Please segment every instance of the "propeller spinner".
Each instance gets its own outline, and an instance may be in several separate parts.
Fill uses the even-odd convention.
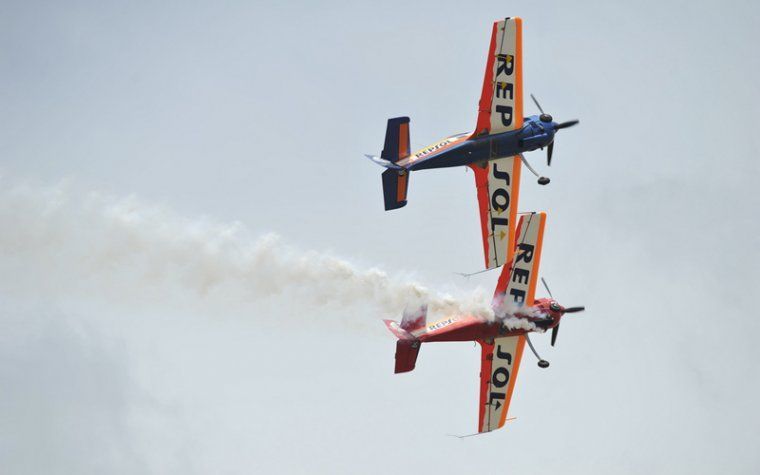
[[[580,312],[585,310],[585,306],[579,306],[563,308],[558,304],[554,301],[550,305],[550,309],[558,312],[562,315],[569,313],[575,313]],[[551,342],[551,346],[555,346],[556,341],[559,329],[559,324],[552,328]],[[541,280],[547,292],[552,300],[554,300],[554,298],[545,279],[542,276]]]
[[[546,123],[553,123],[553,118],[550,114],[546,114],[533,94],[530,94],[531,98],[541,113],[539,117],[539,121]],[[571,127],[579,123],[579,120],[575,119],[555,124],[554,127],[555,131]],[[547,165],[550,166],[552,160],[554,144],[554,139],[547,145]]]

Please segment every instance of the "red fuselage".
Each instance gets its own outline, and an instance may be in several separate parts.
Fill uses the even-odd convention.
[[[415,336],[418,341],[425,342],[491,340],[496,337],[522,335],[536,330],[533,329],[517,328],[520,323],[516,324],[515,319],[522,320],[532,323],[534,327],[545,331],[558,325],[562,316],[563,307],[549,298],[534,300],[534,305],[524,312],[518,312],[506,323],[502,318],[489,321],[474,316],[452,317],[428,324],[423,332]]]

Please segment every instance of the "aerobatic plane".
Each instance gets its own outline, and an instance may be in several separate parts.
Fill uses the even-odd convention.
[[[522,153],[547,147],[547,164],[551,164],[555,135],[560,130],[578,124],[577,120],[555,123],[551,115],[544,113],[537,101],[532,97],[542,114],[525,118],[523,114],[523,90],[522,19],[516,17],[494,22],[493,26],[475,130],[470,133],[452,135],[414,153],[410,149],[410,133],[408,116],[388,119],[384,147],[379,157],[367,155],[370,159],[388,169],[382,175],[385,209],[390,210],[406,206],[409,175],[413,170],[461,166],[468,166],[474,169],[487,269],[503,265],[506,261],[506,251],[512,247],[519,189],[521,163],[525,163],[529,170],[538,176],[525,159]],[[539,184],[548,184],[549,178],[539,177]]]
[[[529,213],[521,216],[517,229],[516,245],[510,253],[510,265],[504,266],[497,285],[493,300],[494,318],[489,319],[468,315],[453,315],[428,323],[425,308],[405,313],[400,323],[390,320],[385,320],[387,328],[398,337],[395,359],[395,373],[401,373],[413,370],[422,343],[446,341],[477,341],[481,346],[481,364],[478,433],[489,432],[504,426],[526,340],[538,359],[538,365],[543,368],[548,367],[549,363],[538,356],[529,338],[529,333],[552,330],[551,345],[555,344],[561,319],[566,314],[583,311],[585,307],[564,307],[554,300],[546,285],[549,298],[535,299],[546,213]]]

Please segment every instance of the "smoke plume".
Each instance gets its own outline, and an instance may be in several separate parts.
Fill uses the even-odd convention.
[[[130,295],[153,295],[190,290],[201,298],[222,294],[242,302],[276,298],[295,299],[316,306],[372,306],[380,317],[399,316],[405,306],[426,302],[431,314],[470,314],[486,318],[493,318],[489,299],[479,291],[456,295],[437,292],[402,276],[392,276],[377,268],[362,269],[345,260],[326,253],[297,250],[272,233],[255,238],[238,222],[225,224],[203,219],[186,219],[163,207],[148,205],[133,197],[119,199],[96,193],[77,193],[71,183],[50,187],[7,184],[0,194],[0,222],[4,231],[0,235],[0,253],[4,270],[25,279],[35,279],[35,285],[62,293],[78,292]]]

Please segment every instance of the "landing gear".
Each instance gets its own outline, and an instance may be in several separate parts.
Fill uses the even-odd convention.
[[[533,353],[539,361],[537,363],[540,368],[544,369],[549,367],[550,363],[546,360],[542,359],[537,353],[531,341],[528,333],[527,333],[523,336],[525,336],[529,346]]]
[[[522,161],[531,173],[535,175],[538,179],[537,182],[541,185],[546,185],[550,183],[550,179],[547,177],[541,176],[536,172],[525,158],[523,154],[519,154]]]

